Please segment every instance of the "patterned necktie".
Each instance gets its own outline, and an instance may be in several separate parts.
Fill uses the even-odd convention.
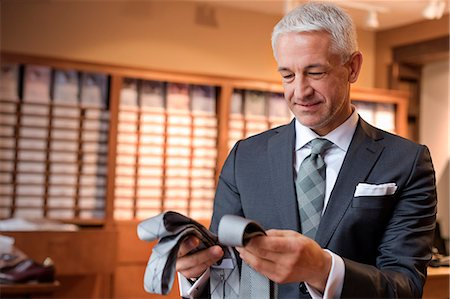
[[[303,160],[300,166],[295,184],[296,185],[297,197],[299,208],[302,234],[314,240],[320,221],[324,203],[325,189],[326,165],[321,154],[327,149],[333,145],[333,143],[325,139],[319,138],[311,140],[311,154]]]
[[[143,221],[138,226],[137,233],[141,240],[151,241],[160,240],[153,248],[144,276],[144,287],[147,292],[158,294],[168,294],[173,286],[176,260],[180,243],[188,236],[195,235],[200,239],[202,248],[214,245],[222,245],[225,254],[220,265],[215,265],[210,268],[210,285],[211,299],[271,299],[277,297],[277,286],[266,277],[260,274],[243,262],[242,267],[242,274],[240,278],[236,257],[232,248],[236,246],[242,247],[252,238],[256,236],[265,235],[264,229],[255,222],[238,216],[228,215],[223,216],[218,226],[218,235],[213,234],[202,225],[194,220],[176,212],[169,211]]]

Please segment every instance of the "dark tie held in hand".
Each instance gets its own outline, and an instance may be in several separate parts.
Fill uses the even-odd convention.
[[[326,180],[326,165],[323,158],[323,153],[334,144],[333,143],[324,138],[316,138],[311,141],[311,154],[304,159],[300,166],[295,183],[301,223],[302,234],[312,239],[314,239],[321,217],[324,203]]]
[[[226,268],[219,265],[212,266],[210,272],[210,280],[211,298],[216,299],[223,298],[232,299],[236,298],[263,299],[275,298],[276,294],[276,285],[264,276],[255,271],[243,262],[241,278],[239,275],[239,269],[232,248],[227,246],[244,246],[253,237],[265,234],[264,230],[256,223],[244,218],[232,215],[225,215],[220,222],[217,236],[212,233],[199,223],[179,213],[169,211],[143,221],[138,226],[138,235],[141,240],[150,241],[159,240],[158,244],[154,245],[146,270],[144,278],[144,286],[147,292],[159,294],[166,294],[170,292],[174,280],[176,259],[179,247],[184,239],[191,235],[198,237],[201,242],[199,249],[216,245],[223,246],[225,255],[222,260],[222,264],[227,264]]]

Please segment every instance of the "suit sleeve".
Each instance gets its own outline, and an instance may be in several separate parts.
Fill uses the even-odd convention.
[[[219,222],[223,215],[230,214],[241,216],[243,215],[240,197],[235,178],[235,171],[236,155],[240,142],[237,142],[228,156],[222,168],[219,178],[215,195],[213,214],[210,229],[212,232],[217,233],[218,226]]]
[[[239,142],[233,147],[222,168],[215,194],[213,214],[210,227],[210,231],[217,234],[218,224],[223,215],[228,214],[242,215],[240,204],[240,198],[238,193],[234,176],[235,157]],[[210,298],[209,279],[205,283],[200,291],[194,295],[188,294],[188,290],[192,287],[192,283],[188,282],[187,279],[179,275],[179,285],[181,298],[195,298],[197,299]],[[208,276],[209,278],[209,271]]]
[[[431,257],[431,250],[436,217],[436,193],[434,172],[429,151],[425,146],[420,146],[410,169],[405,169],[404,175],[408,177],[404,185],[399,192],[399,199],[394,208],[378,249],[379,254],[376,260],[376,265],[367,265],[343,258],[346,267],[342,298],[421,298],[426,276],[426,270]]]

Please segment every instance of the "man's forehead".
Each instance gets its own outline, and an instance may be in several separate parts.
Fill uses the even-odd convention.
[[[299,32],[293,31],[282,33],[280,34],[278,38],[278,43],[280,40],[293,39],[306,39],[319,38],[324,40],[331,41],[331,33],[330,35],[327,31],[321,30],[315,30],[311,31],[303,31]]]
[[[279,52],[290,52],[294,51],[299,52],[317,52],[330,50],[332,45],[330,36],[328,33],[315,31],[316,32],[290,32],[282,34],[279,38],[276,44],[274,53],[275,55]]]
[[[327,32],[321,31],[315,31],[313,32],[303,32],[299,33],[295,32],[286,33],[281,36],[276,47],[275,56],[279,70],[283,68],[288,68],[295,64],[297,67],[306,68],[325,67],[330,65],[335,59],[339,59],[340,55],[333,50],[330,36]]]

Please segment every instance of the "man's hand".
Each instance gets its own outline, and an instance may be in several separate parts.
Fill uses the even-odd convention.
[[[242,259],[254,269],[258,272],[266,276],[273,281],[278,283],[301,282],[305,282],[322,293],[325,289],[326,284],[331,267],[331,256],[326,252],[314,241],[294,231],[284,230],[268,230],[266,236],[252,238],[248,244],[244,247],[237,248]]]
[[[203,274],[209,267],[221,259],[224,253],[221,247],[216,245],[189,255],[188,253],[199,246],[200,240],[196,237],[192,236],[183,241],[183,242],[180,246],[177,259],[176,266],[176,271],[180,273],[185,277],[189,279],[197,278]]]

